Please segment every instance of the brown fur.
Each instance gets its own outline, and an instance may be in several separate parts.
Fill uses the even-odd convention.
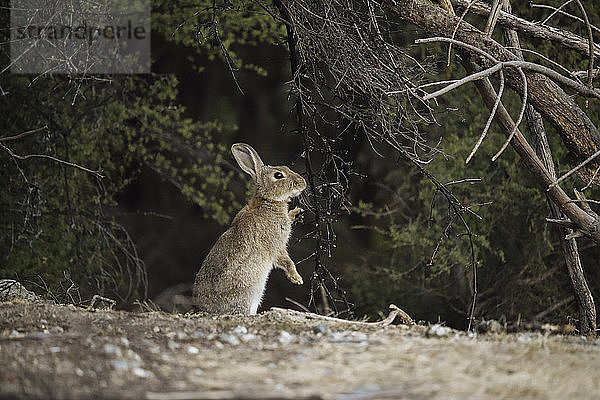
[[[255,192],[251,200],[235,217],[229,229],[221,235],[204,261],[195,279],[193,295],[195,304],[199,310],[222,314],[255,314],[261,301],[269,273],[274,266],[283,269],[291,282],[298,284],[304,283],[287,251],[287,245],[291,230],[291,224],[300,209],[288,210],[288,205],[291,197],[298,195],[306,186],[306,182],[301,176],[284,166],[273,167],[264,165],[255,150],[246,144],[239,143],[232,146],[232,152],[241,168],[252,176],[255,184]],[[279,180],[274,177],[275,173],[280,173],[285,176]]]

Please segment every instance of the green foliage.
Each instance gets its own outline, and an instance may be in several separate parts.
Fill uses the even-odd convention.
[[[285,35],[284,27],[261,8],[258,2],[244,0],[222,1],[203,0],[199,1],[189,0],[181,0],[175,3],[167,0],[153,0],[152,5],[153,13],[152,28],[161,34],[168,40],[194,50],[194,56],[190,56],[190,61],[197,67],[198,71],[202,71],[204,56],[211,60],[218,58],[225,62],[233,69],[247,69],[255,72],[260,75],[266,75],[266,70],[260,65],[245,62],[237,51],[243,48],[251,48],[263,43],[275,43]]]
[[[0,182],[7,190],[0,192],[0,232],[1,276],[40,277],[50,286],[54,287],[67,276],[84,290],[84,294],[113,292],[125,300],[139,294],[134,291],[146,284],[144,267],[128,234],[106,211],[116,204],[116,196],[135,178],[141,169],[150,168],[177,187],[187,197],[220,223],[226,223],[236,203],[233,194],[226,189],[233,172],[224,169],[221,162],[226,149],[212,138],[225,129],[216,122],[202,123],[184,117],[184,109],[175,103],[177,80],[171,76],[113,77],[108,81],[74,83],[62,77],[36,77],[3,75],[2,88],[10,94],[1,99],[7,116],[1,120],[1,130],[8,136],[43,126],[48,128],[18,140],[5,142],[6,146],[19,155],[35,154],[48,155],[100,172],[105,178],[99,179],[92,174],[46,159],[15,160],[4,150],[0,155],[1,170]]]

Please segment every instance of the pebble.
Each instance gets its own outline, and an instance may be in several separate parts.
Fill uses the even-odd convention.
[[[279,338],[280,339],[278,339],[280,343],[286,345],[286,344],[290,344],[296,341],[296,338],[285,330],[282,330],[280,333]]]
[[[178,331],[177,334],[177,339],[180,340],[186,340],[188,338],[188,334],[182,331]]]
[[[50,329],[50,333],[55,334],[60,334],[64,332],[64,329],[60,326],[55,326]]]
[[[138,377],[145,378],[152,377],[154,374],[152,372],[139,367],[135,367],[132,369],[132,373],[136,376]]]
[[[248,333],[240,336],[240,340],[245,343],[249,342],[250,341],[254,340],[258,337],[256,335],[251,333]]]
[[[517,341],[523,343],[531,342],[532,339],[530,334],[525,333],[518,336]]]
[[[444,326],[440,324],[436,324],[431,326],[430,326],[428,330],[427,331],[427,336],[446,337],[450,335],[452,331],[451,328]]]
[[[170,332],[166,334],[167,338],[172,339],[176,338],[179,340],[184,340],[188,338],[188,336],[185,332],[181,331],[176,331],[178,332]]]
[[[187,347],[186,350],[189,354],[199,354],[200,351],[199,350],[197,347],[191,345]]]
[[[313,333],[318,334],[325,334],[329,332],[329,328],[327,325],[323,324],[316,324],[318,325],[314,325],[312,328]]]
[[[108,354],[112,354],[118,356],[122,356],[122,352],[120,348],[117,346],[110,344],[105,344],[103,347],[103,351]]]
[[[49,350],[51,353],[57,353],[61,351],[61,348],[56,346],[54,347],[50,347]]]
[[[138,354],[133,351],[129,349],[128,349],[126,353],[126,357],[138,362],[141,361],[141,358]]]
[[[114,369],[119,370],[127,370],[135,366],[137,364],[126,360],[113,360],[111,363]]]
[[[242,326],[238,326],[232,330],[232,333],[235,334],[240,335],[245,334],[248,332],[246,327]]]
[[[240,340],[235,336],[230,334],[223,334],[219,335],[219,340],[221,341],[229,344],[235,346],[240,344]]]

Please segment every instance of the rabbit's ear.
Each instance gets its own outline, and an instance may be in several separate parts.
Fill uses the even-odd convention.
[[[252,178],[256,180],[259,172],[262,166],[264,165],[260,157],[256,151],[250,146],[244,143],[237,143],[231,146],[231,150],[236,160],[241,168],[247,173],[252,176]]]

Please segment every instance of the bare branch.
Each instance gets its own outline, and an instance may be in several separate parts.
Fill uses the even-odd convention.
[[[16,159],[23,160],[34,158],[39,158],[48,159],[59,163],[68,166],[75,168],[94,175],[99,178],[104,178],[100,171],[94,171],[80,165],[63,160],[57,158],[49,155],[40,154],[36,154],[20,155],[16,154],[10,149],[4,145],[0,143],[0,147],[5,151],[12,157]]]
[[[0,142],[10,141],[13,140],[17,140],[19,139],[38,132],[42,130],[45,130],[49,127],[46,125],[42,126],[42,127],[24,132],[21,133],[16,135],[4,137],[0,137]]]
[[[521,68],[517,68],[522,77],[523,81],[523,92],[520,112],[517,120],[511,132],[501,148],[492,158],[492,161],[496,161],[498,157],[502,154],[509,144],[514,136],[518,127],[522,120],[526,110],[528,93],[527,90],[527,80],[525,75]]]
[[[549,185],[547,190],[549,190],[554,187],[558,185],[573,174],[586,165],[592,161],[597,157],[600,155],[600,150],[589,157],[584,161],[563,175],[550,185]]]
[[[557,9],[544,19],[541,23],[541,25],[545,25],[551,18],[559,12],[561,11],[561,9],[565,7],[573,1],[574,0],[568,0],[562,3]]]
[[[496,25],[501,8],[501,0],[493,0],[488,18],[484,32],[486,35],[491,36],[493,32]]]
[[[417,39],[414,43],[445,42],[449,42],[477,52],[478,53],[497,63],[487,69],[466,77],[442,89],[423,97],[424,101],[437,97],[450,91],[466,83],[487,77],[497,72],[502,68],[509,67],[521,68],[543,74],[575,90],[585,96],[600,98],[600,90],[583,85],[551,69],[541,65],[529,62],[516,60],[501,62],[488,53],[482,50],[461,41],[443,37],[432,37],[434,38]]]
[[[555,11],[556,11],[560,14],[566,16],[582,23],[585,23],[583,19],[567,12],[560,10],[555,7],[548,5],[542,4],[530,3],[530,7],[535,8],[549,9]],[[591,28],[595,31],[600,33],[600,28],[599,28],[594,25],[590,24]]]
[[[498,23],[503,26],[517,31],[527,36],[545,40],[549,40],[575,50],[587,56],[589,55],[589,50],[588,41],[573,33],[549,26],[537,24],[501,11],[498,18]],[[472,2],[468,0],[452,0],[453,5],[458,8],[463,9],[467,7],[474,13],[483,16],[488,16],[490,13],[490,6],[480,1]],[[596,56],[600,56],[600,46],[594,45],[593,49]]]
[[[487,121],[483,131],[478,141],[464,163],[468,164],[475,153],[482,143],[490,127],[498,107],[501,102],[501,98],[504,90],[504,75],[500,69],[500,84],[496,100],[489,117]]]
[[[592,80],[593,82],[594,60],[594,50],[593,52],[594,47],[593,36],[592,32],[591,25],[588,18],[587,13],[580,0],[575,0],[582,14],[585,24],[588,35],[589,56],[588,79],[588,83],[589,87],[593,87]]]

